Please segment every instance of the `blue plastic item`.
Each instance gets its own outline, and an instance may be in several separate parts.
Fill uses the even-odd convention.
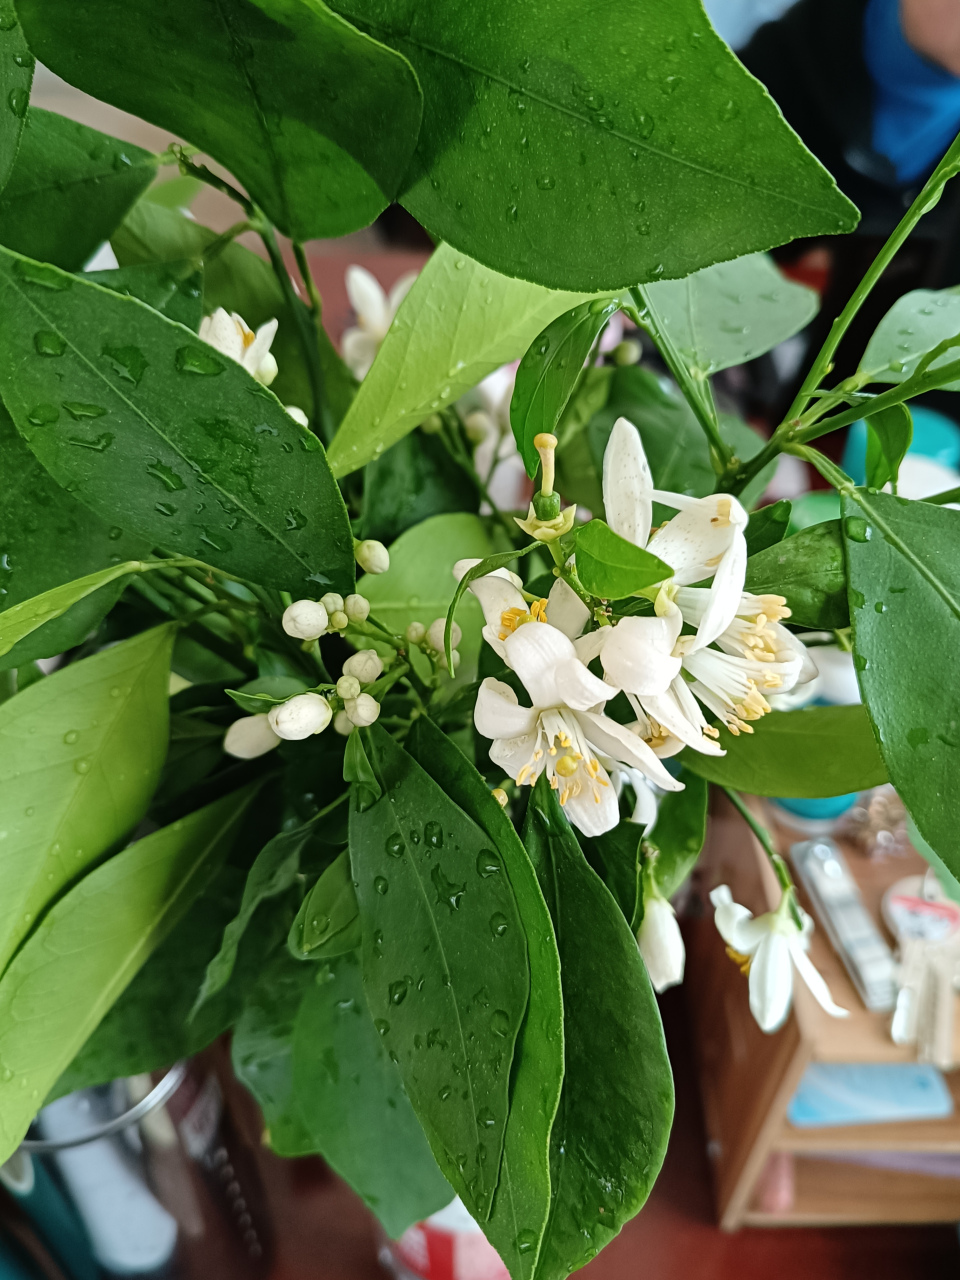
[[[924,406],[913,406],[911,410],[913,421],[913,437],[909,453],[927,457],[946,467],[960,470],[960,426],[947,416]],[[857,485],[864,485],[866,481],[865,463],[866,455],[867,427],[865,422],[859,421],[850,425],[842,461],[842,467]]]
[[[775,803],[781,808],[799,817],[810,819],[829,820],[838,818],[848,811],[856,802],[858,793],[821,798],[776,798]]]
[[[876,1123],[946,1117],[953,1113],[953,1099],[940,1071],[933,1066],[915,1063],[865,1064],[814,1063],[808,1066],[786,1112],[790,1123],[801,1128]]]

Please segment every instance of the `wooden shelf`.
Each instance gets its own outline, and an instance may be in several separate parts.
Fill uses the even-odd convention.
[[[814,1158],[799,1157],[794,1160],[794,1186],[793,1208],[783,1213],[767,1213],[752,1207],[743,1216],[742,1225],[761,1226],[846,1225],[873,1223],[920,1223],[953,1222],[960,1220],[960,1180],[885,1170]]]
[[[954,1100],[955,1114],[944,1118],[873,1124],[811,1128],[798,1128],[785,1119],[773,1145],[773,1150],[796,1153],[872,1151],[960,1154],[960,1074],[952,1073],[945,1078]]]

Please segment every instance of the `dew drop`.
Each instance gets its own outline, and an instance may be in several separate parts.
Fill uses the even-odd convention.
[[[860,517],[849,516],[844,519],[844,531],[847,537],[852,540],[859,543],[865,543],[869,540],[870,534],[870,530],[866,520]]]
[[[515,1239],[515,1243],[517,1250],[520,1254],[528,1253],[536,1247],[538,1237],[535,1231],[528,1229],[524,1229],[519,1232]]]
[[[160,480],[168,491],[172,492],[185,489],[185,483],[179,474],[158,459],[155,459],[148,463],[145,469],[148,474]]]
[[[91,765],[87,759],[80,759],[75,762],[74,767],[75,771],[80,775],[84,775],[88,773]]]
[[[492,1033],[500,1037],[505,1038],[509,1033],[511,1024],[509,1014],[502,1009],[498,1009],[491,1015],[490,1022],[490,1026]]]
[[[644,140],[648,139],[653,133],[655,126],[655,122],[654,117],[646,113],[638,112],[635,117],[637,130],[639,137]]]
[[[38,354],[45,357],[59,357],[63,355],[67,346],[66,340],[57,332],[53,330],[39,330],[34,335],[34,347]]]
[[[539,190],[545,191],[554,189],[556,184],[555,179],[549,175],[542,175],[536,178],[536,185]]]
[[[376,1029],[381,1037],[386,1036],[390,1029],[390,1025],[385,1019],[376,1019],[374,1024]]]
[[[175,365],[178,372],[207,376],[214,376],[223,372],[225,365],[212,352],[200,347],[182,347],[177,350],[175,357]]]
[[[71,745],[77,742],[79,738],[79,732],[75,730],[71,730],[64,734],[63,739],[64,743]]]
[[[410,841],[415,845],[419,844],[421,839],[420,834],[415,829],[411,829],[409,836]],[[410,604],[414,603],[411,597]]]
[[[507,917],[501,913],[497,912],[492,915],[490,919],[489,924],[492,934],[496,937],[503,937],[506,933],[509,927]]]
[[[134,346],[111,347],[105,345],[101,351],[102,356],[109,362],[115,373],[124,381],[139,385],[148,363],[142,351]]]
[[[402,837],[399,833],[395,833],[388,837],[385,843],[385,850],[388,856],[395,858],[399,858],[403,856],[405,849],[405,845]]]
[[[449,1084],[446,1084],[438,1090],[438,1095],[441,1101],[446,1101],[451,1096],[452,1088]]]
[[[389,985],[388,992],[390,1003],[398,1006],[405,1000],[409,986],[409,980],[405,978],[395,981]]]
[[[425,824],[424,835],[427,844],[435,848],[441,848],[443,844],[443,834],[441,824],[438,822],[432,821]]]
[[[382,876],[377,876],[374,880],[374,888],[379,895],[384,896],[388,892],[389,886],[387,879]]]
[[[718,114],[718,118],[722,122],[730,121],[736,118],[740,115],[740,109],[738,104],[732,100],[728,100],[721,108]]]
[[[35,807],[30,806],[25,809],[25,816],[29,818],[35,815]]]
[[[18,20],[15,13],[11,7],[7,12],[0,13],[0,32],[6,32],[12,30],[17,26]]]
[[[15,117],[22,119],[25,117],[29,103],[29,94],[28,90],[21,88],[15,88],[10,91],[7,100],[9,109]]]
[[[484,849],[477,855],[476,864],[477,873],[483,878],[487,878],[497,874],[502,870],[502,865],[498,856],[493,851]]]
[[[62,406],[75,421],[87,419],[94,419],[104,416],[107,411],[102,406],[81,402],[69,401],[63,402]]]
[[[176,514],[178,509],[173,503],[159,501],[155,503],[155,510],[160,514],[166,517],[172,517]]]
[[[285,514],[285,523],[288,531],[295,531],[304,528],[308,523],[307,518],[302,511],[297,508],[289,508]]]
[[[59,418],[59,411],[56,406],[46,403],[42,403],[33,407],[27,414],[27,418],[30,423],[38,426],[51,424],[57,422]]]
[[[496,1119],[492,1111],[488,1108],[481,1108],[477,1114],[477,1120],[480,1126],[493,1128],[496,1123]]]

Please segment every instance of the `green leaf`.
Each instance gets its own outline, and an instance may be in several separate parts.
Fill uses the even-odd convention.
[[[0,968],[5,965],[48,901],[134,827],[144,813],[158,779],[167,748],[168,684],[174,627],[161,626],[61,669],[0,705],[0,828],[5,834],[0,872]]]
[[[429,718],[419,717],[406,744],[413,757],[454,802],[485,832],[498,856],[484,865],[489,876],[499,875],[498,863],[506,873],[515,896],[526,938],[530,975],[530,1005],[515,1049],[510,1102],[500,1177],[491,1216],[482,1227],[515,1280],[526,1280],[534,1275],[550,1204],[549,1150],[550,1133],[560,1095],[563,1073],[562,1003],[559,958],[551,918],[529,859],[509,818],[493,798],[481,775]]]
[[[594,595],[609,599],[620,599],[672,576],[672,569],[657,557],[618,535],[603,520],[595,519],[579,529],[577,535],[577,573],[584,587]]]
[[[583,373],[584,365],[598,337],[612,316],[619,310],[620,298],[583,302],[552,322],[535,338],[520,362],[510,406],[510,421],[529,476],[534,477],[541,462],[533,442],[538,433],[555,433],[563,412]]]
[[[866,415],[868,430],[866,454],[866,474],[868,487],[881,489],[889,482],[896,484],[900,466],[911,444],[913,432],[912,416],[908,407],[903,404],[896,404],[874,415]]]
[[[143,263],[114,269],[84,273],[86,279],[125,296],[133,296],[175,321],[198,332],[203,313],[203,271],[196,261],[183,260],[166,263]]]
[[[515,1045],[528,1004],[529,974],[525,936],[511,884],[489,873],[489,838],[382,728],[373,725],[365,737],[384,795],[364,812],[351,808],[350,855],[361,915],[364,991],[385,1047],[396,1058],[404,1086],[444,1174],[479,1223],[488,1219],[499,1177],[509,1105],[509,1085]]]
[[[850,576],[850,610],[858,679],[890,778],[923,836],[956,877],[960,871],[960,848],[954,803],[960,771],[959,704],[960,690],[953,675],[957,628],[960,621],[960,514],[950,509],[857,490],[856,497],[844,497],[843,529]]]
[[[552,1205],[536,1273],[538,1280],[559,1280],[594,1257],[644,1203],[663,1162],[673,1114],[673,1085],[657,1004],[634,937],[609,891],[586,861],[544,774],[535,788],[527,812],[524,839],[553,918],[559,949],[563,992],[565,1069],[560,1102],[551,1135]]]
[[[376,539],[388,544],[409,528],[432,516],[461,511],[476,513],[479,508],[479,493],[473,480],[453,458],[436,435],[414,432],[404,437],[378,458],[368,463],[364,471],[362,537]]]
[[[712,29],[697,0],[623,0],[597,8],[572,0],[497,8],[495,22],[484,6],[450,5],[442,0],[336,0],[337,11],[409,57],[424,92],[424,122],[402,202],[430,232],[500,271],[564,289],[611,290],[630,282],[685,276],[696,269],[801,236],[846,231],[854,227],[857,213],[783,120],[762,86],[748,74]]]
[[[366,1007],[359,963],[355,956],[342,956],[317,970],[279,955],[263,978],[232,1038],[234,1069],[260,1103],[269,1128],[271,1145],[282,1154],[295,1155],[319,1152],[368,1204],[390,1236],[400,1236],[406,1227],[448,1204],[453,1193],[440,1171]]]
[[[382,796],[382,790],[366,752],[360,730],[356,727],[350,734],[345,748],[343,768],[344,781],[350,784],[355,784],[353,802],[362,813]]]
[[[686,768],[711,782],[751,794],[790,798],[820,798],[866,790],[888,780],[865,709],[860,706],[823,706],[783,712],[773,712],[751,726],[755,732],[736,737],[723,727],[719,728],[719,744],[727,751],[724,757],[707,756],[687,749],[679,757]]]
[[[787,500],[780,500],[756,510],[751,514],[749,524],[745,532],[748,555],[754,555],[782,541],[788,530],[792,509],[791,502]]]
[[[289,932],[288,949],[296,959],[328,959],[356,949],[361,941],[358,904],[350,870],[349,854],[345,849],[321,875],[305,898]]]
[[[846,568],[839,520],[829,520],[810,526],[748,558],[745,589],[757,595],[776,594],[785,597],[792,612],[791,623],[812,628],[835,629],[850,625],[846,595]]]
[[[376,358],[330,447],[330,464],[337,477],[350,473],[378,456],[433,413],[451,403],[500,366],[520,358],[538,333],[554,318],[584,300],[584,295],[556,291],[503,276],[445,245],[439,245],[403,301]]]
[[[53,112],[31,108],[25,121],[20,148],[8,182],[0,194],[0,243],[17,252],[71,270],[78,270],[113,231],[157,174],[157,161],[155,155]]]
[[[218,307],[239,313],[253,329],[276,317],[280,325],[271,348],[280,368],[272,389],[283,404],[299,406],[311,418],[315,417],[310,382],[302,350],[299,325],[268,262],[235,242],[223,246],[216,232],[175,211],[155,205],[147,195],[132,210],[110,241],[121,265],[161,262],[172,263],[185,258],[203,263],[205,309],[210,313]],[[328,439],[350,405],[357,384],[332,345],[322,325],[317,332],[326,399],[324,433]]]
[[[265,900],[282,894],[294,884],[299,873],[302,853],[316,832],[316,820],[312,819],[294,830],[280,832],[269,841],[258,854],[247,876],[239,911],[225,927],[219,950],[209,963],[191,1013],[195,1016],[209,999],[222,990],[230,980],[237,957],[240,942],[257,909]]]
[[[238,868],[225,866],[220,871],[130,983],[57,1082],[52,1094],[57,1096],[122,1077],[158,1070],[201,1051],[239,1018],[247,994],[259,978],[266,955],[278,939],[277,919],[270,916],[248,933],[229,984],[192,1019],[188,1016],[222,930],[237,911],[245,877]]]
[[[35,61],[25,41],[12,0],[2,0],[0,7],[0,99],[6,106],[0,127],[0,192],[4,188],[14,164],[22,135],[23,123],[27,113],[35,65]]]
[[[382,575],[365,575],[357,584],[357,591],[370,600],[373,614],[395,634],[402,635],[410,622],[419,621],[428,626],[436,617],[445,617],[457,585],[453,575],[453,564],[464,558],[484,559],[493,549],[480,517],[467,513],[434,516],[407,530],[390,548],[390,569]],[[480,647],[483,616],[478,603],[471,594],[457,612],[463,635],[459,648],[462,660],[457,672],[469,679],[475,670]],[[365,637],[361,648],[373,643]]]
[[[615,828],[599,836],[590,838],[580,837],[579,842],[587,861],[604,882],[620,909],[632,932],[636,931],[642,917],[642,890],[641,875],[642,867],[641,844],[644,827],[622,819]]]
[[[683,279],[651,283],[645,291],[649,304],[657,312],[658,326],[664,330],[687,367],[705,376],[756,358],[805,327],[819,310],[819,297],[813,290],[788,281],[766,254],[753,254],[703,269]]]
[[[369,224],[395,197],[409,164],[419,129],[422,100],[415,75],[405,59],[349,25],[317,0],[183,0],[157,8],[150,0],[86,0],[82,13],[68,0],[18,0],[18,10],[32,50],[44,64],[75,86],[187,140],[228,168],[280,229],[295,240],[339,236]]]
[[[149,553],[150,544],[103,521],[57,485],[22,440],[5,409],[0,404],[0,474],[3,478],[4,496],[0,509],[0,607],[0,670],[18,666],[38,657],[50,657],[76,646],[97,626],[121,593],[126,569],[112,562],[116,556],[123,562]],[[104,564],[111,567],[97,575],[99,581],[75,594],[76,582]]]
[[[0,392],[21,434],[50,473],[105,519],[116,519],[156,542],[230,571],[294,592],[316,596],[318,584],[344,593],[352,590],[354,570],[352,537],[341,497],[316,437],[293,422],[276,400],[238,364],[214,352],[182,326],[171,322],[136,300],[0,250]],[[63,353],[52,357],[40,353],[45,345]]]
[[[34,1115],[54,1083],[153,950],[171,930],[222,864],[252,794],[235,793],[135,843],[90,873],[49,911],[0,980],[0,1127],[0,1158],[7,1159],[25,1134]]]
[[[899,298],[881,321],[871,338],[860,363],[860,370],[869,374],[872,381],[887,383],[900,383],[912,375],[921,359],[942,343],[960,337],[960,290],[952,288],[943,290],[914,290]],[[955,362],[959,354],[956,349],[949,349],[930,363],[932,369]],[[948,390],[960,390],[960,380],[943,385]]]
[[[670,899],[688,877],[702,850],[706,831],[708,787],[705,781],[684,768],[679,775],[685,789],[680,792],[668,792],[659,801],[657,819],[651,832],[645,836],[645,842],[658,852],[653,867],[653,875],[657,886],[663,896]]]

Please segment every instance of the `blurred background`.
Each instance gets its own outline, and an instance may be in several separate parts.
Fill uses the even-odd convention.
[[[677,1118],[665,1167],[646,1208],[586,1270],[590,1279],[787,1276],[933,1280],[960,1274],[960,1027],[955,1016],[960,968],[960,912],[955,883],[927,869],[895,793],[884,786],[869,793],[818,800],[764,802],[756,807],[790,861],[818,927],[811,955],[850,1019],[830,1021],[802,989],[787,1024],[772,1037],[760,1034],[747,1009],[746,985],[726,959],[707,904],[710,888],[729,882],[735,898],[758,913],[776,904],[778,890],[759,847],[733,812],[715,805],[705,856],[675,902],[686,940],[688,982],[660,999],[677,1089]],[[232,1077],[226,1047],[219,1043],[163,1079],[137,1078],[62,1098],[43,1111],[26,1147],[0,1170],[0,1279],[96,1280],[98,1276],[272,1277],[276,1280],[373,1280],[389,1271],[401,1280],[503,1280],[506,1274],[473,1223],[454,1206],[390,1245],[364,1207],[319,1159],[281,1160],[269,1151],[257,1107]],[[705,0],[715,28],[775,97],[786,117],[864,214],[859,231],[840,240],[795,241],[772,255],[783,273],[820,294],[822,319],[762,358],[718,376],[717,394],[765,434],[777,423],[834,315],[960,128],[960,0]],[[344,278],[350,264],[365,266],[386,290],[426,261],[432,242],[408,213],[394,206],[365,232],[308,247],[328,330],[336,344],[355,320]],[[953,186],[896,257],[837,354],[837,377],[851,371],[867,337],[895,300],[910,289],[960,286],[960,188]],[[960,413],[951,392],[928,396],[914,413],[914,445],[901,470],[900,493],[919,498],[960,484]],[[158,152],[170,145],[170,135],[82,94],[39,67],[31,102]],[[784,456],[763,500],[793,499],[791,531],[837,516],[836,500],[800,460]],[[816,651],[822,674],[803,696],[827,706],[859,700],[850,655],[829,642]],[[177,199],[198,221],[221,232],[237,220],[226,196],[187,184]],[[864,478],[865,430],[860,423],[819,443],[861,484]],[[643,364],[662,375],[654,350],[625,330]],[[92,265],[116,265],[109,245]]]

